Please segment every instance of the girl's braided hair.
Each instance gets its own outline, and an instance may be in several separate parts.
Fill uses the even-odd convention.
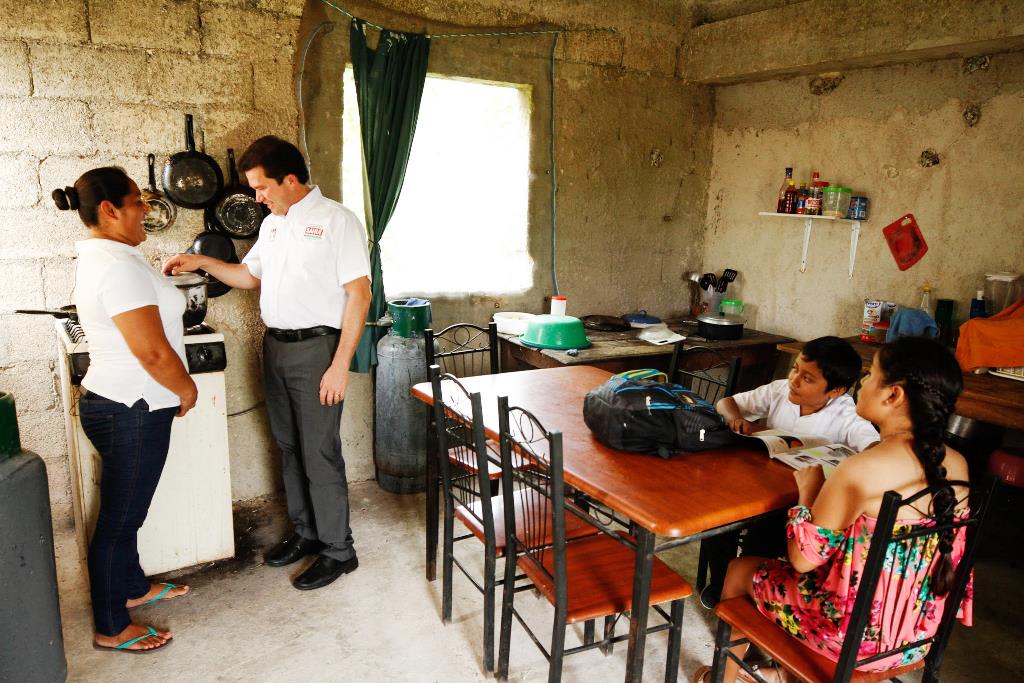
[[[947,525],[952,521],[956,500],[953,488],[948,483],[946,469],[943,464],[947,452],[943,438],[948,420],[954,409],[956,401],[963,388],[962,371],[954,356],[948,348],[931,339],[916,337],[904,337],[882,347],[879,353],[879,364],[886,384],[902,384],[907,397],[913,430],[912,448],[923,467],[928,485],[937,488],[932,497],[932,511],[938,525]],[[938,548],[939,556],[932,573],[932,588],[936,596],[946,595],[952,587],[954,571],[951,555],[953,547],[954,529],[948,529],[940,533]]]

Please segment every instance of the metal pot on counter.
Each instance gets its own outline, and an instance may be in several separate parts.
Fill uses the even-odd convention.
[[[745,319],[739,316],[707,312],[697,316],[698,326],[698,335],[708,340],[736,340],[742,338]]]

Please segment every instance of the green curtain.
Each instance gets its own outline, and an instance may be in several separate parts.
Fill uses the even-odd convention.
[[[367,319],[371,322],[381,318],[386,308],[379,242],[392,216],[402,188],[415,131],[426,74],[430,42],[424,35],[382,31],[377,48],[373,51],[367,47],[365,22],[354,18],[350,30],[350,46],[361,126],[367,230],[370,240],[371,284],[372,297]],[[380,328],[366,327],[350,368],[357,372],[368,372],[377,362],[376,345],[382,335]]]

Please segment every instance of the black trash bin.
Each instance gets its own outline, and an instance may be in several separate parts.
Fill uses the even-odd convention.
[[[44,463],[39,456],[21,449],[13,396],[0,391],[0,614],[0,682],[24,683],[64,681],[68,675],[62,636],[47,477]]]

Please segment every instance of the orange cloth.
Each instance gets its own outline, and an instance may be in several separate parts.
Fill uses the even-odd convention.
[[[1024,298],[989,318],[975,318],[964,323],[960,328],[960,335],[956,352],[956,357],[964,371],[970,371],[980,367],[1015,367],[1024,366]]]

